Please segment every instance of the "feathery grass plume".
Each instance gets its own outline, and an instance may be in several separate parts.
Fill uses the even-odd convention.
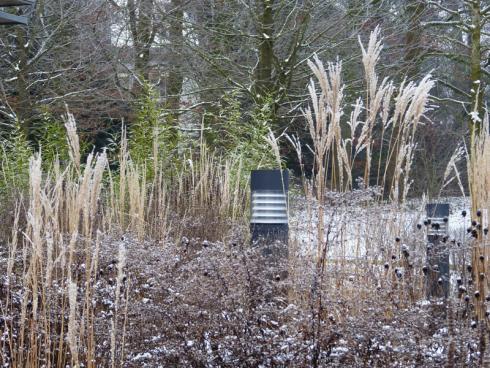
[[[403,82],[396,100],[393,121],[393,127],[388,148],[387,164],[386,164],[383,177],[383,189],[388,181],[388,171],[390,167],[393,169],[389,187],[389,193],[392,200],[404,202],[410,186],[409,176],[416,144],[415,140],[417,127],[420,123],[424,113],[427,111],[430,97],[429,92],[434,86],[434,82],[431,78],[431,75],[428,75],[420,81],[418,85],[412,82],[406,84]]]
[[[381,136],[380,151],[379,155],[376,182],[377,187],[380,183],[381,165],[384,149],[385,134],[392,123],[393,122],[390,115],[392,98],[395,89],[393,83],[394,82],[389,82],[385,90],[385,94],[382,101],[381,112]]]
[[[382,82],[378,89],[378,77],[376,71],[376,66],[379,60],[381,52],[383,47],[380,28],[378,25],[370,35],[367,50],[363,45],[359,35],[358,39],[362,53],[362,62],[364,67],[364,71],[366,84],[366,121],[363,127],[366,145],[366,158],[364,178],[364,182],[368,187],[370,177],[372,154],[371,152],[373,141],[372,137],[377,115],[390,84],[386,78]]]
[[[66,115],[63,119],[65,123],[65,127],[67,132],[67,138],[69,149],[68,153],[72,163],[75,167],[78,173],[80,171],[81,157],[80,151],[80,147],[79,138],[77,133],[76,122],[74,116],[69,112],[67,107]]]
[[[368,44],[365,49],[359,35],[358,40],[361,48],[362,54],[362,62],[364,67],[365,73],[365,77],[367,85],[367,92],[368,106],[370,106],[370,101],[376,94],[378,79],[375,69],[380,57],[381,52],[383,48],[382,40],[380,36],[381,32],[379,25],[371,32]]]
[[[281,137],[282,136],[280,136],[276,138],[274,134],[270,128],[267,135],[265,138],[266,142],[268,143],[272,150],[274,154],[278,168],[281,168],[282,166],[281,158],[278,141]]]
[[[467,152],[466,148],[464,144],[460,144],[454,151],[449,160],[444,173],[443,178],[443,184],[439,192],[439,197],[445,188],[455,180],[456,180],[462,196],[465,197],[465,191],[464,186],[462,182],[461,175],[458,168],[458,164],[467,157]]]

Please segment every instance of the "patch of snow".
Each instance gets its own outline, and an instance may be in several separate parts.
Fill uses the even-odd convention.
[[[144,352],[146,353],[140,353],[133,358],[133,361],[138,361],[142,360],[151,359],[152,357],[152,355],[148,352]]]

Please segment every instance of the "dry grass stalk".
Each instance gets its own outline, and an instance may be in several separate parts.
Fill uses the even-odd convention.
[[[68,110],[64,119],[65,123],[66,133],[67,131],[67,138],[69,149],[69,154],[71,161],[74,165],[78,172],[80,171],[80,166],[81,160],[79,138],[76,129],[76,122],[74,117]]]
[[[78,341],[78,332],[77,309],[77,287],[76,283],[70,280],[68,285],[69,305],[69,320],[68,325],[67,340],[70,348],[71,356],[71,364],[75,367],[79,368]]]
[[[119,246],[117,269],[115,300],[115,310],[113,318],[111,322],[111,366],[115,368],[116,362],[116,342],[118,319],[119,315],[119,311],[121,299],[121,288],[123,284],[124,274],[124,270],[126,262],[126,251],[125,247],[122,242]]]
[[[477,220],[480,225],[477,239],[474,243],[473,247],[472,256],[473,274],[476,281],[476,289],[482,295],[486,295],[489,289],[488,284],[488,277],[482,280],[479,275],[488,273],[488,263],[490,259],[489,242],[488,237],[483,236],[483,228],[488,228],[489,224],[490,202],[490,145],[489,116],[487,111],[484,117],[479,134],[473,137],[473,138],[467,165],[472,208],[472,218]],[[477,300],[476,307],[478,318],[482,320],[485,318],[485,303]],[[484,256],[484,262],[480,262],[480,256]],[[476,215],[479,210],[480,216]]]

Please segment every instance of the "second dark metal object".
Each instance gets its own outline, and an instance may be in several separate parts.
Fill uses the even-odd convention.
[[[427,297],[443,297],[447,298],[449,294],[449,283],[450,279],[449,264],[449,254],[448,243],[442,240],[448,235],[449,217],[449,204],[445,203],[432,203],[426,205],[426,211],[427,219],[431,221],[428,226],[427,264],[427,270],[428,268],[426,283]]]
[[[252,242],[262,242],[271,243],[277,240],[287,245],[288,239],[288,184],[289,176],[287,171],[275,170],[255,170],[251,172],[251,230]]]

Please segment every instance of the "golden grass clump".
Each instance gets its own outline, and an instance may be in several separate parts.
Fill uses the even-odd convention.
[[[107,252],[100,236],[121,236],[128,232],[137,235],[141,242],[152,238],[157,244],[166,244],[170,238],[179,239],[185,230],[187,236],[204,233],[206,237],[222,239],[237,222],[244,221],[245,208],[248,198],[246,189],[241,184],[241,160],[223,160],[211,153],[203,146],[198,156],[186,155],[169,170],[168,163],[154,154],[153,175],[148,181],[145,164],[138,165],[131,160],[124,127],[122,137],[118,171],[110,171],[106,151],[88,154],[83,165],[74,116],[67,112],[65,123],[71,158],[63,168],[57,160],[44,172],[41,153],[34,155],[29,161],[29,195],[25,213],[20,200],[15,210],[12,233],[7,251],[6,274],[9,287],[0,302],[2,314],[13,317],[6,322],[4,339],[0,347],[9,354],[2,356],[2,362],[12,367],[67,366],[79,367],[116,366],[123,364],[129,298],[128,281],[125,276],[126,256],[124,241],[120,245],[112,304],[112,316],[105,331],[98,327],[100,311],[97,303],[100,253]],[[96,355],[96,349],[105,338],[110,343],[107,355]],[[188,232],[189,222],[195,227]]]
[[[303,112],[309,134],[313,143],[308,149],[313,153],[314,161],[310,184],[304,183],[305,194],[313,193],[317,202],[317,260],[322,264],[327,253],[328,231],[325,226],[325,193],[329,190],[341,192],[349,192],[354,188],[353,169],[361,154],[365,154],[363,185],[368,189],[373,182],[380,186],[380,197],[387,195],[395,202],[405,202],[411,185],[410,173],[416,146],[415,140],[417,128],[428,109],[429,93],[434,84],[429,74],[418,83],[404,81],[398,88],[386,78],[379,84],[375,66],[379,60],[382,48],[380,29],[376,28],[371,34],[366,49],[361,42],[362,55],[366,84],[366,99],[358,98],[347,121],[342,119],[347,109],[343,100],[342,66],[341,62],[327,64],[327,68],[316,55],[308,64],[320,87],[318,92],[313,78],[308,86],[311,104]],[[379,124],[381,132],[380,157],[378,163],[376,180],[372,180],[372,148],[375,141],[374,130]],[[304,170],[301,144],[296,137],[287,137],[297,153],[302,170]],[[350,135],[344,138],[342,133],[344,125],[350,131]],[[384,145],[384,138],[388,136],[388,146]],[[303,171],[302,177],[305,182],[306,175]],[[308,213],[313,213],[309,208]]]
[[[381,186],[382,194],[387,193],[392,200],[403,202],[407,197],[411,185],[410,172],[416,146],[415,133],[425,114],[428,110],[429,94],[434,85],[429,74],[418,83],[404,81],[398,88],[386,78],[379,84],[375,66],[379,59],[382,48],[379,27],[371,33],[367,49],[361,44],[366,84],[366,99],[358,98],[347,121],[342,120],[346,107],[343,102],[342,66],[341,62],[327,64],[327,69],[316,55],[308,64],[321,87],[318,93],[313,79],[308,86],[311,103],[303,112],[313,144],[312,151],[314,155],[314,173],[317,193],[323,193],[325,188],[323,183],[328,181],[328,189],[340,191],[350,191],[354,186],[352,174],[355,162],[363,152],[366,157],[364,164],[364,184],[368,187],[374,182]],[[381,152],[378,164],[376,181],[372,177],[372,148],[375,141],[374,130],[380,124],[381,136]],[[350,135],[344,139],[341,133],[344,126],[349,127]],[[388,137],[388,147],[384,145],[385,137]]]

